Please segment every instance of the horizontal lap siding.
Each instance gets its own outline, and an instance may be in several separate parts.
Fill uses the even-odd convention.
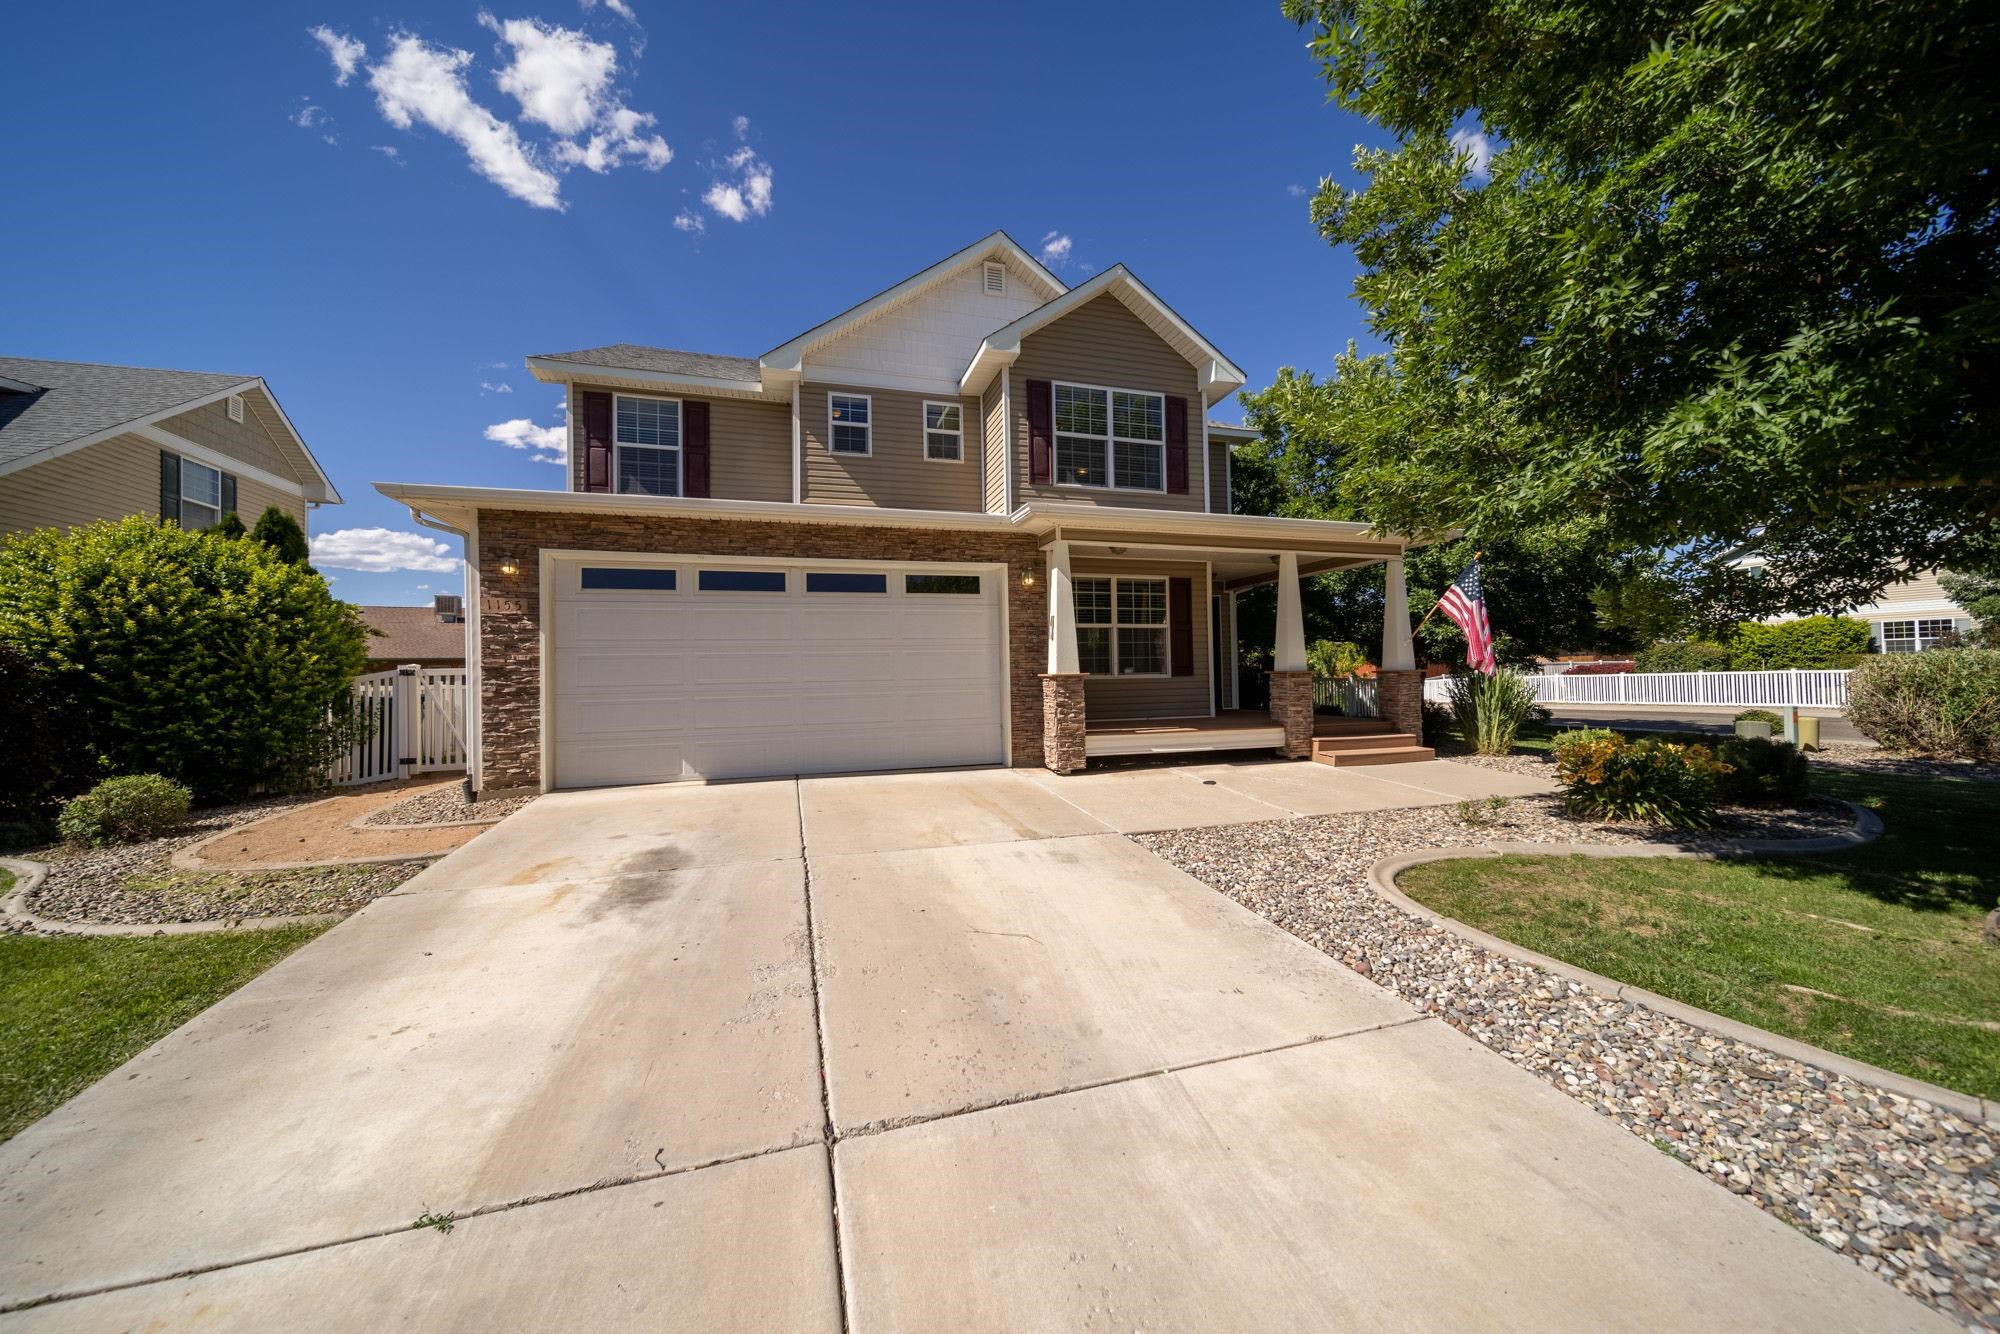
[[[1211,441],[1208,451],[1209,508],[1213,513],[1231,513],[1228,480],[1228,462],[1229,448],[1225,443]]]
[[[696,395],[659,395],[625,394],[629,397],[668,397],[684,402],[702,401],[710,405],[710,498],[791,502],[791,417],[789,404],[732,398],[706,398]],[[586,392],[626,393],[609,387],[572,385],[569,410],[571,490],[582,491],[585,460],[584,416],[576,395]]]
[[[139,436],[123,435],[37,463],[0,478],[0,533],[40,527],[69,527],[136,514],[158,518],[161,446]],[[247,527],[269,505],[277,505],[303,523],[307,514],[304,500],[238,475],[238,511]]]
[[[1200,442],[1201,398],[1193,366],[1111,293],[1105,293],[1023,339],[1019,356],[1008,372],[1012,388],[1011,414],[1017,504],[1039,499],[1094,503],[1123,507],[1202,511]],[[1070,382],[1178,396],[1188,400],[1189,444],[1189,490],[1187,494],[1031,485],[1029,468],[1026,382],[1032,379]]]
[[[995,379],[985,392],[982,402],[982,429],[983,507],[987,512],[1007,513],[1005,489],[1005,409],[1004,377]]]
[[[979,511],[985,508],[979,425],[979,400],[810,383],[800,387],[800,416],[803,475],[802,498],[805,502],[930,510]],[[836,454],[829,449],[828,394],[849,393],[870,397],[871,455]],[[923,403],[927,401],[958,402],[964,431],[961,463],[936,462],[925,459]]]
[[[1102,575],[1142,577],[1185,577],[1191,581],[1192,636],[1194,675],[1185,677],[1154,677],[1131,679],[1091,675],[1085,681],[1087,719],[1108,720],[1201,716],[1210,714],[1209,661],[1209,611],[1206,567],[1199,563],[1122,561],[1076,557],[1071,570],[1075,577]]]
[[[478,520],[479,649],[481,657],[482,788],[489,790],[540,783],[540,553],[543,549],[760,556],[777,558],[1005,563],[1012,764],[1041,763],[1042,673],[1046,660],[1046,581],[1042,556],[1034,537],[1022,534],[879,528],[842,524],[784,523],[483,511]],[[502,574],[501,565],[513,565],[520,573]]]

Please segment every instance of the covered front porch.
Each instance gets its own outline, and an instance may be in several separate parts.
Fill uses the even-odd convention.
[[[1262,749],[1300,760],[1347,752],[1350,762],[1380,762],[1420,746],[1420,693],[1403,588],[1404,539],[1372,533],[1366,525],[1255,516],[1157,512],[1066,504],[1033,506],[1020,518],[1039,535],[1047,573],[1047,653],[1043,684],[1045,765],[1056,773],[1074,773],[1096,758]],[[1391,614],[1385,621],[1378,689],[1382,719],[1316,729],[1301,607],[1301,579],[1317,573],[1385,564]],[[1238,597],[1249,588],[1277,584],[1277,629],[1269,710],[1243,710],[1238,699]]]

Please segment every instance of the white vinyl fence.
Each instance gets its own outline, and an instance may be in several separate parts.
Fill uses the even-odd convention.
[[[1526,678],[1541,704],[1647,708],[1806,708],[1844,710],[1847,704],[1847,670],[1776,670],[1760,671],[1531,675]],[[1425,698],[1439,703],[1448,699],[1449,678],[1433,678],[1425,682]]]
[[[469,675],[463,668],[425,668],[405,666],[356,678],[352,701],[359,738],[347,754],[330,768],[329,778],[337,785],[354,785],[407,777],[418,773],[464,769],[466,762],[466,721],[468,713]]]
[[[1378,717],[1377,684],[1372,680],[1357,678],[1330,679],[1314,677],[1314,703],[1316,708],[1336,707],[1344,715],[1350,717]]]

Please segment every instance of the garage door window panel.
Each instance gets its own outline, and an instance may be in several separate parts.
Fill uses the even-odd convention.
[[[905,593],[918,595],[977,596],[981,591],[980,575],[942,575],[905,575]]]
[[[665,496],[681,495],[681,403],[677,400],[638,397],[620,394],[614,397],[614,445],[616,456],[617,489],[620,493]]]
[[[842,572],[807,572],[806,577],[806,593],[811,594],[888,594],[888,576],[881,574]]]
[[[673,569],[630,567],[586,567],[581,570],[580,587],[585,590],[606,591],[675,591],[677,587],[677,571]]]
[[[787,591],[787,576],[784,571],[708,569],[699,571],[696,586],[700,592],[775,593],[781,594]]]

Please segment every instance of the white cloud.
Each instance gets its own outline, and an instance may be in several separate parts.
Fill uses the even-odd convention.
[[[556,160],[602,174],[630,160],[656,172],[672,161],[672,151],[660,135],[647,133],[656,117],[625,107],[612,86],[618,66],[616,49],[609,43],[594,41],[583,33],[527,19],[500,21],[483,12],[479,20],[502,38],[511,51],[511,61],[496,77],[500,88],[518,101],[523,120],[540,124],[562,137],[552,146]]]
[[[746,145],[729,154],[721,166],[734,175],[734,180],[716,179],[701,198],[717,214],[734,222],[742,222],[753,216],[763,216],[770,211],[773,201],[773,175],[771,166]]]
[[[1490,177],[1490,164],[1494,151],[1486,134],[1479,130],[1461,129],[1453,132],[1450,138],[1451,146],[1463,157],[1467,159],[1467,173],[1477,179],[1484,180]]]
[[[514,128],[471,99],[462,72],[472,58],[469,52],[434,46],[408,33],[396,36],[387,57],[369,70],[369,83],[383,117],[404,130],[420,122],[454,140],[466,151],[474,169],[511,195],[536,207],[560,211],[566,207],[559,197],[559,177],[542,166]]]
[[[506,394],[514,392],[512,386],[504,382],[482,382],[481,387],[484,392],[499,394]]]
[[[532,451],[530,461],[565,465],[568,458],[568,430],[566,419],[566,402],[559,400],[557,411],[565,422],[546,427],[538,425],[528,418],[518,418],[490,425],[483,430],[485,438],[512,449]]]
[[[311,129],[329,119],[323,109],[315,105],[306,104],[291,119],[292,123],[302,128]]]
[[[406,166],[407,164],[402,158],[400,152],[396,147],[387,145],[373,145],[370,150],[381,154],[393,161],[399,166]]]
[[[605,0],[606,8],[630,22],[638,23],[637,15],[627,0]],[[581,0],[581,7],[587,11],[595,8],[596,0]]]
[[[335,81],[337,86],[346,86],[357,71],[367,52],[366,43],[336,32],[322,24],[308,30],[309,34],[324,48],[335,68]]]
[[[1042,263],[1052,268],[1061,266],[1068,262],[1072,254],[1073,244],[1072,237],[1051,229],[1042,239],[1040,250],[1040,258]]]
[[[1286,193],[1295,198],[1306,197],[1310,192],[1306,186],[1294,183],[1286,186]]]
[[[451,554],[450,544],[417,533],[379,528],[342,529],[316,535],[310,541],[310,557],[315,566],[379,573],[400,570],[451,572],[460,568],[460,560]]]
[[[748,117],[743,115],[739,115],[733,118],[732,126],[737,140],[747,139],[750,123]]]
[[[690,210],[681,210],[673,220],[673,226],[678,230],[689,233],[698,234],[705,232],[705,220],[698,214]]]

